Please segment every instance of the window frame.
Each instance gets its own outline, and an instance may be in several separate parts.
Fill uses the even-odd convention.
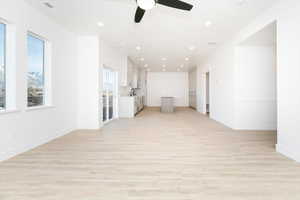
[[[5,81],[5,107],[1,109],[0,110],[0,114],[13,112],[18,111],[16,101],[16,51],[16,27],[13,23],[2,18],[0,18],[0,23],[5,25],[5,50],[4,48],[5,53],[4,57],[5,77],[4,75]]]
[[[5,88],[4,93],[4,106],[1,108],[0,106],[0,111],[4,111],[7,110],[7,72],[6,74],[7,70],[7,62],[6,64],[7,58],[7,24],[3,21],[0,19],[0,24],[3,25],[4,25],[4,43],[3,47],[4,53],[3,51],[4,56],[3,61],[3,66],[2,66],[4,70],[4,90]]]
[[[27,62],[27,85],[26,90],[27,88],[26,97],[27,95],[26,102],[26,106],[28,110],[33,110],[46,107],[52,107],[51,103],[50,94],[51,94],[50,89],[50,77],[51,72],[50,68],[51,64],[51,46],[50,42],[46,38],[39,35],[34,32],[30,31],[27,31],[27,36],[26,34],[27,42],[27,57],[28,55],[28,37],[30,36],[37,39],[42,41],[43,43],[43,75],[42,73],[43,79],[43,88],[42,86],[43,92],[43,103],[40,105],[29,106],[28,103],[29,103],[28,98],[29,97],[28,92],[28,80],[29,66],[29,62]]]

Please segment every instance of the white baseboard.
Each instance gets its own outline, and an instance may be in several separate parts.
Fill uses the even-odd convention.
[[[279,144],[277,144],[276,147],[277,152],[299,163],[300,163],[300,151],[295,150],[297,149],[292,149],[286,146]]]

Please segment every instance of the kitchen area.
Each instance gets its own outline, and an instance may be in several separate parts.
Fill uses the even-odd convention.
[[[146,104],[147,87],[147,73],[146,69],[141,68],[136,64],[129,58],[127,58],[127,67],[123,68],[120,74],[120,78],[119,97],[119,118],[133,118],[141,112],[144,108]]]

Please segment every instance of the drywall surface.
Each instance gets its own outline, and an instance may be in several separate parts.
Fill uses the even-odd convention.
[[[299,115],[300,111],[300,96],[299,89],[300,81],[299,77],[300,71],[300,61],[299,57],[300,47],[300,26],[300,2],[293,0],[281,0],[271,8],[267,10],[259,16],[250,24],[238,33],[233,39],[223,46],[218,48],[216,52],[204,61],[199,63],[200,70],[205,71],[209,65],[216,69],[211,72],[212,83],[211,90],[211,109],[214,119],[222,122],[224,118],[228,119],[226,125],[234,128],[235,117],[232,117],[232,113],[235,113],[235,108],[224,112],[224,108],[218,107],[214,101],[225,102],[224,106],[230,106],[229,99],[232,104],[236,104],[236,98],[235,91],[237,86],[236,79],[236,75],[235,56],[230,56],[235,54],[235,47],[248,38],[275,21],[277,21],[277,81],[278,125],[278,138],[277,151],[291,158],[300,162],[300,119]],[[220,87],[222,91],[218,92],[219,88],[214,87],[216,84],[214,80],[220,80],[225,79],[227,87],[222,86],[224,82],[220,81]],[[223,98],[218,99],[215,95],[216,93]],[[230,76],[233,81],[227,80]],[[216,62],[221,64],[215,66]],[[225,54],[231,54],[228,56]]]
[[[121,85],[127,80],[127,57],[124,53],[104,42],[97,34],[93,36],[82,36],[78,37],[78,55],[78,99],[79,103],[78,108],[78,129],[100,129],[103,125],[103,99],[102,95],[103,91],[103,68],[105,67],[110,69],[117,73],[119,86],[117,93],[122,89]],[[116,98],[116,108],[118,109],[118,105],[119,95]],[[115,117],[118,118],[118,110],[115,113]]]
[[[100,101],[100,81],[102,81],[100,61],[100,44],[98,36],[82,36],[78,38],[78,94],[78,115],[77,119],[78,123],[78,129],[99,129],[101,126]]]
[[[150,72],[149,74],[148,72],[147,83],[147,102],[148,106],[153,107],[161,106],[161,97],[174,97],[175,99],[175,106],[182,107],[188,107],[189,105],[189,89],[188,76],[188,72]]]
[[[276,82],[276,46],[241,46],[237,48],[237,58],[236,85],[235,124],[234,129],[256,130],[277,130],[277,98],[276,89],[277,91]]]
[[[33,148],[68,133],[77,128],[77,38],[75,34],[69,32],[24,2],[19,0],[0,1],[0,17],[16,28],[16,63],[16,105],[17,111],[10,113],[0,113],[0,160],[4,160]],[[50,42],[52,47],[51,52],[52,52],[51,81],[52,103],[53,107],[45,107],[40,109],[32,110],[27,110],[27,39],[26,37],[28,30],[45,38]]]
[[[234,124],[234,75],[235,67],[234,62],[235,54],[234,45],[228,44],[218,49],[216,53],[203,63],[200,64],[198,76],[200,84],[200,96],[198,99],[198,103],[199,105],[198,110],[202,113],[206,113],[206,105],[207,101],[206,94],[206,73],[209,72],[210,78],[210,94],[210,117],[232,128]]]

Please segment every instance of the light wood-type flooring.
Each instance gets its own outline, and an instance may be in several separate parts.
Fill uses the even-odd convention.
[[[114,121],[98,131],[77,131],[7,161],[0,163],[0,200],[300,200],[300,164],[286,158],[275,151],[276,137],[276,132],[234,131],[190,109],[182,109],[174,114],[162,114],[154,110],[145,110],[134,119],[123,119]]]

